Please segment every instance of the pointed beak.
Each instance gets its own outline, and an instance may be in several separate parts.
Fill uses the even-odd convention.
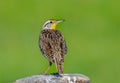
[[[65,21],[63,20],[57,20],[55,23],[57,24]]]
[[[59,23],[64,22],[64,20],[57,20],[52,24],[51,28],[54,29],[56,29],[56,25]]]

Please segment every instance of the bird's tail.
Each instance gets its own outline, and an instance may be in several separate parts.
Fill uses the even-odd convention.
[[[63,62],[64,62],[62,57],[58,54],[59,55],[54,57],[56,58],[54,58],[56,67],[59,74],[63,74],[64,73]]]
[[[64,73],[63,64],[57,64],[57,69],[59,74],[63,74]]]

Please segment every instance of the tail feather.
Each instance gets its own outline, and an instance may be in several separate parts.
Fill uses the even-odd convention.
[[[56,67],[59,74],[63,74],[64,73],[63,62],[60,58],[56,57],[54,58]]]
[[[63,64],[57,64],[57,69],[59,74],[63,74],[64,72],[63,68]]]

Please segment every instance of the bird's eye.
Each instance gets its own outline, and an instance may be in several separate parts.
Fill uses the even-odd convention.
[[[52,21],[49,22],[52,23]]]

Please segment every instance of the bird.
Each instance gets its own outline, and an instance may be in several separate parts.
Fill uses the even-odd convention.
[[[67,53],[67,49],[66,42],[64,38],[64,37],[60,31],[56,29],[56,26],[60,23],[65,21],[63,20],[49,19],[51,20],[48,20],[43,24],[42,29],[39,36],[39,47],[41,51],[42,55],[44,55],[44,57],[46,57],[49,62],[49,65],[45,72],[45,74],[48,74],[48,71],[52,65],[53,64],[57,65],[56,66],[57,72],[59,74],[63,74],[64,72],[64,67],[63,69],[64,61],[64,57],[65,57]]]

